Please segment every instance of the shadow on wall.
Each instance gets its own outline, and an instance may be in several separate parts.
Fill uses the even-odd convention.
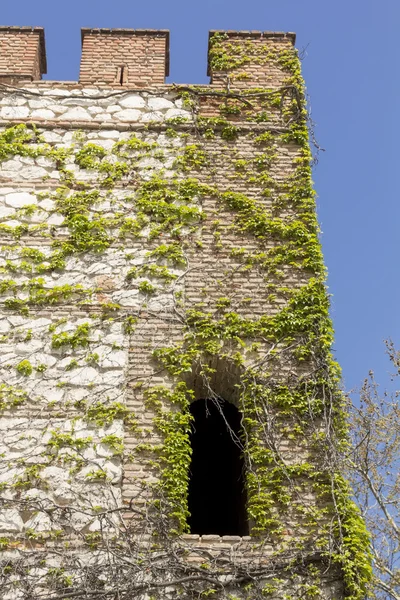
[[[249,528],[246,510],[245,466],[243,441],[242,416],[239,408],[241,368],[232,362],[215,356],[206,367],[207,377],[202,374],[205,365],[196,365],[186,381],[189,388],[193,390],[195,399],[190,408],[193,418],[191,440],[193,454],[190,471],[189,496],[189,511],[192,515],[188,520],[191,533],[202,535],[210,534],[219,535],[248,535]]]
[[[202,535],[207,534],[248,536],[248,526],[246,514],[245,473],[244,465],[241,414],[234,405],[221,399],[201,399],[192,403],[191,410],[194,419],[192,425],[191,444],[193,453],[191,463],[189,489],[189,525],[191,533]]]

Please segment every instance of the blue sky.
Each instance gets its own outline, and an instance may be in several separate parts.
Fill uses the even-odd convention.
[[[209,29],[244,29],[296,31],[298,49],[306,48],[303,70],[310,96],[318,141],[325,150],[314,173],[325,258],[329,273],[328,283],[332,298],[332,315],[336,332],[335,353],[343,368],[346,389],[358,386],[371,368],[382,381],[390,368],[384,353],[383,339],[390,337],[400,345],[400,308],[399,247],[400,214],[398,170],[400,147],[400,124],[397,116],[400,92],[400,47],[398,43],[400,12],[399,0],[212,0],[152,0],[147,2],[122,0],[69,0],[65,2],[50,0],[2,0],[0,17],[3,25],[36,25],[45,26],[49,79],[77,80],[79,69],[81,27],[167,28],[171,31],[171,82],[207,83],[206,70],[207,35]]]

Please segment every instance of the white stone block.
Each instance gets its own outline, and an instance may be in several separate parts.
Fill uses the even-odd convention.
[[[68,373],[68,375],[64,378],[69,381],[70,384],[78,386],[79,385],[88,385],[95,382],[99,375],[97,370],[91,367],[86,367],[77,369]]]
[[[57,363],[57,359],[53,356],[49,354],[45,353],[40,353],[40,352],[35,354],[32,358],[32,363],[35,367],[39,365],[39,364],[43,364],[47,366],[48,368],[52,367]]]
[[[101,366],[104,368],[124,368],[127,363],[127,354],[123,351],[116,351],[116,350],[101,358]]]
[[[97,115],[104,112],[104,111],[101,107],[97,106],[91,106],[88,108],[88,112],[92,115]],[[117,107],[117,110],[119,110],[119,107]]]
[[[171,310],[173,306],[173,300],[172,295],[162,294],[154,298],[149,299],[148,306],[149,310],[160,311]]]
[[[22,106],[26,104],[27,104],[27,99],[22,97],[15,97],[10,100],[10,97],[4,97],[0,103],[2,105],[8,105],[12,104],[12,106]]]
[[[48,497],[45,491],[37,488],[30,488],[23,493],[23,497],[29,499],[41,500],[47,503],[48,504],[49,502]]]
[[[108,130],[106,131],[102,131],[98,133],[99,138],[110,139],[118,140],[121,133],[116,130]]]
[[[31,321],[31,320],[24,324],[25,328],[33,329],[33,330],[42,328],[46,328],[52,323],[51,319],[47,319],[47,318],[42,317],[37,319]],[[49,249],[45,248],[47,249],[42,248],[41,250],[43,251],[47,250],[48,251],[44,254],[48,254]]]
[[[82,272],[73,272],[69,273],[65,273],[60,275],[54,272],[52,276],[55,283],[60,286],[67,285],[85,285],[88,283],[86,274]],[[52,287],[52,283],[51,285],[49,281],[49,287]]]
[[[68,147],[70,144],[75,142],[75,133],[77,132],[70,130],[72,131],[64,131],[62,134],[62,142],[61,146],[64,147]]]
[[[87,526],[91,519],[88,515],[78,511],[78,512],[73,511],[71,515],[70,521],[71,527],[75,530],[81,530],[86,526]]]
[[[10,468],[6,471],[0,473],[0,483],[11,483],[15,482],[17,478],[23,474],[24,470],[23,468]],[[3,431],[9,428],[13,427],[13,422],[16,422],[12,419],[2,419],[2,425],[0,428]]]
[[[114,142],[111,140],[101,140],[101,139],[96,141],[96,144],[102,147],[106,150],[108,150],[108,151],[112,149],[114,145]],[[110,157],[110,162],[113,162],[114,158],[115,157]]]
[[[57,362],[56,368],[64,372],[71,362],[71,356],[68,352],[68,354],[65,358],[61,359],[60,358]],[[76,357],[74,353],[74,357],[76,361]]]
[[[53,487],[55,487],[60,484],[65,484],[69,477],[68,470],[58,467],[54,466],[50,466],[44,468],[41,473],[42,477],[47,480]]]
[[[83,107],[88,108],[89,104],[89,99],[83,97],[79,98],[73,97],[75,98],[67,98],[60,101],[63,105],[75,107]]]
[[[55,489],[54,494],[54,499],[59,505],[63,506],[67,506],[73,503],[76,499],[75,495],[72,490],[70,486],[66,485],[61,485]]]
[[[48,109],[38,109],[33,111],[31,115],[32,118],[49,119],[54,119],[55,117],[55,113]]]
[[[149,97],[148,102],[148,104],[149,108],[156,111],[161,110],[167,109],[174,108],[174,106],[173,102],[161,97]]]
[[[6,365],[12,361],[15,360],[15,353],[13,348],[11,352],[7,352],[8,348],[1,348],[2,352],[0,356],[0,364],[1,366]]]
[[[80,121],[90,121],[93,119],[92,118],[88,111],[83,108],[84,107],[77,106],[76,107],[69,109],[63,116],[63,120]]]
[[[67,111],[67,107],[60,104],[50,104],[48,108],[56,114],[54,115],[59,115],[64,113]]]
[[[96,97],[102,91],[97,88],[83,88],[81,91],[81,93],[83,97],[87,96],[92,97]]]
[[[109,324],[109,332],[115,334],[121,334],[123,330],[123,324],[120,322],[114,322]]]
[[[45,90],[42,92],[44,96],[60,96],[58,97],[66,96],[64,97],[70,96],[72,92],[69,91],[64,89],[52,88],[54,89],[49,90]]]
[[[4,318],[0,320],[0,333],[4,334],[4,333],[8,332],[11,328],[11,326],[8,320]],[[3,346],[0,346],[1,351],[3,351]]]
[[[158,160],[152,157],[146,157],[142,159],[139,162],[140,167],[142,168],[149,169],[147,168],[156,169],[160,169],[163,167],[163,163],[162,163]]]
[[[16,439],[12,440],[11,441],[7,440],[8,448],[9,446],[9,451],[16,453],[20,453],[31,446],[36,445],[35,440],[30,440],[25,438],[18,433],[18,437]],[[35,454],[36,452],[36,447],[35,449]]]
[[[12,193],[7,195],[5,199],[6,205],[16,208],[20,208],[26,205],[37,204],[37,200],[36,196],[26,192],[18,192]]]
[[[44,345],[44,341],[42,340],[37,340],[33,339],[29,341],[16,344],[15,348],[16,352],[18,355],[29,354],[36,352],[40,349],[42,349]]]
[[[55,205],[54,201],[51,200],[47,198],[44,199],[39,202],[39,207],[46,211],[50,212],[50,211],[54,210]]]
[[[41,398],[47,402],[59,402],[62,400],[65,393],[65,389],[61,387],[57,387],[57,383],[59,382],[59,379],[47,379],[49,376],[49,370],[46,373],[46,379],[40,380],[33,380],[34,384],[34,397]],[[25,385],[27,388],[28,382]]]
[[[125,108],[144,108],[146,103],[145,102],[144,98],[140,97],[142,96],[130,94],[119,100],[119,105]]]
[[[98,456],[104,458],[108,458],[112,457],[114,452],[113,451],[107,444],[103,444],[101,443],[96,445],[96,452]]]
[[[87,268],[86,273],[89,275],[96,275],[111,274],[112,270],[111,266],[101,262],[96,262],[91,265]]]
[[[9,532],[22,532],[24,524],[22,519],[19,513],[16,509],[8,509],[0,512],[0,531]]]
[[[100,340],[102,344],[114,345],[118,346],[123,347],[125,343],[125,339],[124,335],[115,333],[114,333],[106,335],[102,335]],[[137,296],[138,295],[138,291],[136,291]]]
[[[112,115],[103,112],[93,117],[93,120],[97,122],[101,122],[110,121],[112,120]]]
[[[52,529],[52,522],[49,516],[42,512],[38,512],[28,520],[25,524],[25,529],[32,529],[36,532],[40,532],[49,531]]]
[[[29,99],[28,104],[31,109],[42,109],[48,107],[52,102],[52,100],[48,98],[41,97],[37,99]]]
[[[164,116],[162,112],[158,111],[154,111],[154,112],[143,113],[141,118],[141,122],[151,122],[153,121],[160,122],[164,120]]]
[[[68,400],[72,401],[73,402],[79,402],[84,399],[88,399],[88,394],[90,393],[87,389],[77,387],[79,388],[76,388],[68,389],[66,393],[67,393]]]
[[[124,306],[128,306],[137,307],[139,300],[139,293],[138,289],[134,289],[130,290],[124,290],[117,292],[113,295],[113,301],[118,303]]]
[[[17,220],[5,220],[7,221],[3,221],[3,224],[8,226],[11,227],[15,227],[19,225],[21,223]]]
[[[36,160],[38,160],[32,157],[28,156],[17,156],[16,159],[17,160],[21,162],[22,164],[31,166],[36,164]]]
[[[0,117],[4,119],[24,119],[28,117],[30,111],[28,107],[24,106],[14,106],[10,107],[3,107],[0,111]]]
[[[48,225],[60,225],[64,222],[64,218],[62,215],[58,214],[52,214],[46,221]]]
[[[120,482],[122,478],[122,472],[121,467],[119,464],[117,465],[113,463],[115,462],[109,461],[104,464],[103,468],[107,471],[107,476],[111,478],[111,482],[115,484],[116,483]]]
[[[13,162],[17,163],[8,171],[5,167],[3,172],[3,176],[8,176],[13,177],[17,171],[20,178],[28,180],[35,179],[41,179],[48,174],[45,168],[39,167],[25,167],[16,161],[8,161],[9,163]]]
[[[113,434],[123,438],[124,432],[124,425],[122,420],[116,420],[111,423],[105,427],[98,429],[98,433],[99,439],[107,435],[111,435]],[[120,399],[121,403],[125,404],[125,398],[123,397]]]
[[[165,160],[163,164],[165,169],[172,169],[175,162],[175,157],[171,156]]]
[[[41,179],[49,174],[48,173],[45,168],[39,167],[30,167],[21,171],[21,175],[26,179],[28,180],[33,179]]]
[[[169,147],[171,144],[171,138],[169,138],[166,136],[162,134],[158,136],[157,141],[158,146],[163,147]]]
[[[91,532],[93,532],[100,531],[102,528],[102,526],[99,519],[95,519],[87,526],[87,530]]]
[[[41,156],[36,159],[36,164],[43,167],[49,167],[49,168],[53,167],[54,163],[54,161],[53,160],[49,158],[44,156]]]
[[[9,216],[14,214],[15,212],[14,208],[4,206],[0,206],[0,219],[9,217]]]
[[[181,109],[177,109],[173,108],[168,110],[165,114],[165,118],[168,119],[174,118],[181,117],[188,119],[189,119],[191,118],[191,114],[187,111]]]
[[[13,326],[17,327],[25,324],[29,322],[27,318],[22,316],[16,315],[10,315],[8,318],[8,319]]]
[[[125,109],[114,114],[115,118],[121,121],[126,122],[131,121],[135,122],[139,121],[141,114],[142,114],[140,110],[130,109]]]

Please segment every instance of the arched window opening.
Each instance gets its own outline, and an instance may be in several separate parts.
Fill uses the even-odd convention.
[[[208,534],[221,535],[248,535],[248,526],[246,512],[245,473],[241,439],[241,415],[234,405],[222,400],[214,401],[209,399],[192,402],[191,409],[193,419],[191,436],[192,456],[189,486],[189,524],[191,533],[202,535]]]

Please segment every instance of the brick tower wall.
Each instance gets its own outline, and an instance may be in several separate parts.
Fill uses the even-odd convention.
[[[249,32],[211,32],[209,56],[210,87],[163,85],[168,69],[168,34],[164,31],[84,30],[80,83],[37,81],[1,91],[0,110],[0,253],[1,349],[0,536],[13,578],[6,578],[0,598],[21,598],[40,593],[84,593],[118,588],[122,596],[144,599],[211,594],[219,598],[298,598],[317,590],[319,599],[340,599],[360,581],[343,577],[335,501],[338,497],[350,511],[345,482],[330,475],[335,469],[335,434],[332,419],[342,428],[340,397],[335,390],[335,369],[329,355],[330,329],[310,174],[301,80],[292,34]],[[243,450],[246,460],[249,536],[196,535],[187,531],[187,488],[190,465],[190,401],[204,398],[221,398],[236,405],[243,415]],[[8,74],[12,53],[1,55],[0,76]],[[30,53],[27,71],[35,72],[38,57]]]

